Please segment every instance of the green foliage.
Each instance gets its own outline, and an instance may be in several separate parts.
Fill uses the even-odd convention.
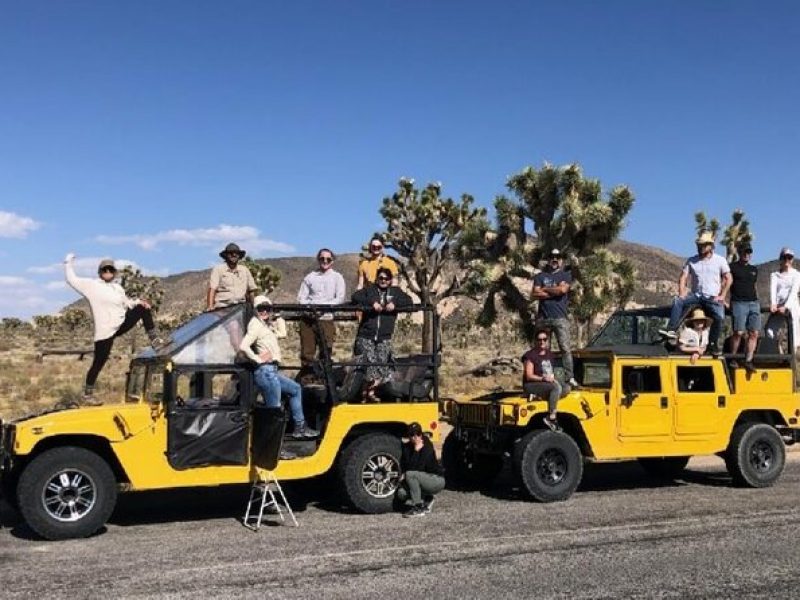
[[[125,291],[129,298],[146,300],[151,305],[153,312],[156,312],[162,303],[164,293],[160,278],[152,276],[145,276],[140,269],[131,267],[129,264],[120,271],[120,283]]]
[[[694,214],[696,235],[699,237],[703,232],[710,232],[716,240],[720,227],[720,222],[715,218],[711,218],[710,221],[704,211],[700,211]]]
[[[36,329],[47,332],[52,331],[58,327],[59,323],[59,319],[57,316],[47,315],[37,315],[33,317],[33,322]]]
[[[384,198],[380,213],[386,224],[386,230],[380,233],[388,249],[392,250],[404,260],[398,261],[401,274],[412,292],[424,303],[436,305],[443,299],[476,287],[475,281],[484,277],[484,271],[477,259],[475,247],[480,247],[489,228],[485,208],[475,208],[472,196],[465,194],[457,201],[442,196],[440,182],[429,183],[422,191],[415,187],[413,179],[401,178],[397,190],[391,197]],[[428,348],[430,333],[426,326],[423,343]]]
[[[277,269],[267,264],[259,263],[247,256],[242,262],[250,271],[260,292],[268,296],[278,287],[282,278],[282,273]]]
[[[726,258],[730,263],[738,259],[737,247],[744,242],[752,242],[754,237],[750,229],[750,223],[745,217],[744,211],[738,208],[733,211],[730,224],[723,230],[722,244],[725,248]],[[698,236],[704,232],[709,231],[716,240],[720,229],[720,223],[715,217],[709,220],[704,211],[696,212],[694,216],[696,227],[696,232]]]
[[[88,314],[82,310],[73,308],[64,311],[61,315],[60,320],[62,325],[66,327],[68,331],[73,332],[78,329],[89,326],[91,324],[91,320]]]
[[[0,326],[4,331],[9,333],[18,332],[31,328],[31,324],[18,318],[12,317],[7,317],[0,320]]]
[[[499,295],[506,306],[518,313],[528,336],[533,334],[532,317],[534,307],[520,288],[522,277],[528,287],[532,274],[531,265],[537,266],[552,249],[559,249],[571,265],[574,283],[571,295],[572,310],[576,318],[588,324],[598,313],[628,301],[633,288],[635,275],[631,262],[608,251],[605,247],[619,236],[636,198],[628,187],[620,185],[612,188],[604,197],[600,180],[584,177],[580,165],[574,164],[558,167],[545,163],[541,169],[527,167],[509,178],[507,187],[516,197],[515,201],[502,196],[495,200],[497,224],[496,231],[488,233],[481,258],[489,268],[489,291],[479,322],[486,325],[494,322],[496,315],[495,298]],[[530,222],[534,228],[530,237],[526,227]]]

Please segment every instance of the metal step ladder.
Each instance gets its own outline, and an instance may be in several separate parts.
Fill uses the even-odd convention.
[[[279,482],[274,476],[272,471],[256,468],[257,477],[252,486],[243,524],[251,530],[256,531],[260,529],[265,511],[269,514],[277,514],[282,522],[285,522],[284,509],[288,514],[295,527],[299,525],[281,487]]]

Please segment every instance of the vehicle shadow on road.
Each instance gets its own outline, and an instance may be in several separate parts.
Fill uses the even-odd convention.
[[[576,494],[643,489],[674,488],[692,484],[716,487],[728,487],[732,485],[730,476],[725,472],[711,472],[687,469],[678,477],[673,480],[660,478],[647,474],[637,462],[633,461],[594,464],[590,463],[585,464],[582,480]],[[528,501],[528,497],[521,485],[510,469],[505,469],[493,484],[481,490],[481,494],[494,499]]]

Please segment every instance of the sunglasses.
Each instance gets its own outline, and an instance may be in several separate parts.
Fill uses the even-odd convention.
[[[108,272],[112,273],[116,273],[116,268],[108,266],[107,267],[103,267],[101,270],[102,273]]]
[[[383,248],[383,246],[379,245],[372,245],[371,247],[370,245],[370,250],[376,251],[378,250],[382,250]]]
[[[547,342],[548,340],[548,338],[537,338],[536,341],[539,342]]]
[[[333,262],[333,258],[331,257],[319,257],[318,260],[321,263],[331,263]]]
[[[391,277],[382,276],[378,276],[377,279],[379,281],[390,281],[391,279]]]
[[[263,304],[258,306],[257,305],[256,310],[259,312],[266,312],[270,311],[271,307],[270,305]]]
[[[792,255],[784,255],[780,257],[782,261],[783,260],[793,260],[794,256]]]

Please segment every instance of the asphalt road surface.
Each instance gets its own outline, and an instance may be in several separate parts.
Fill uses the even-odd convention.
[[[635,463],[588,466],[583,486],[568,502],[545,505],[524,501],[508,476],[503,477],[489,490],[481,492],[443,491],[429,516],[409,520],[396,515],[351,515],[333,502],[320,502],[324,484],[287,486],[301,527],[267,526],[254,533],[239,524],[249,489],[238,488],[124,495],[108,527],[93,538],[55,543],[37,540],[6,505],[0,506],[0,598],[79,597],[393,598],[694,597],[797,597],[800,584],[800,453],[791,453],[785,474],[775,487],[759,490],[733,488],[720,459],[693,459],[682,481],[665,485],[645,476]]]

